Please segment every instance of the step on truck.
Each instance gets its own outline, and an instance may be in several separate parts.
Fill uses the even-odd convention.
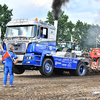
[[[86,75],[88,62],[85,58],[77,58],[75,53],[67,52],[59,52],[61,51],[56,52],[56,40],[57,28],[49,23],[41,22],[43,21],[38,21],[38,19],[29,21],[30,20],[24,19],[19,19],[12,21],[8,22],[4,39],[3,40],[3,49],[8,51],[9,50],[9,46],[12,45],[14,46],[14,52],[17,54],[18,58],[18,62],[14,67],[14,73],[17,74],[21,74],[26,70],[39,70],[42,75],[49,76],[53,74],[62,74],[64,70],[65,72],[66,70],[68,71],[73,75],[83,76]],[[1,62],[4,64],[5,63],[5,59]],[[54,22],[57,23],[57,21]],[[58,25],[56,24],[55,24],[56,26]],[[42,29],[42,33],[41,31]]]

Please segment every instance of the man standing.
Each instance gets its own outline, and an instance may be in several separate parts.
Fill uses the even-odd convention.
[[[5,87],[6,86],[8,73],[8,71],[10,75],[9,82],[9,83],[11,87],[14,86],[13,83],[13,76],[14,78],[13,73],[12,67],[13,69],[13,64],[16,64],[18,62],[18,58],[16,54],[13,53],[14,47],[12,44],[9,48],[8,54],[9,52],[10,57],[5,58],[5,62],[4,71],[3,86]],[[0,43],[1,50],[4,54],[5,52],[3,49],[1,44]],[[13,59],[15,59],[15,62],[13,62]]]
[[[41,38],[44,38],[43,32],[43,28],[41,28]]]

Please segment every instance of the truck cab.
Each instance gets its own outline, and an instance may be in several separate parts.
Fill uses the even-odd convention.
[[[15,72],[16,74],[19,73],[21,74],[22,73],[27,69],[39,69],[39,68],[42,64],[42,60],[43,60],[45,56],[54,54],[56,51],[56,36],[55,27],[52,25],[51,24],[40,21],[34,20],[28,21],[30,20],[24,19],[17,19],[19,20],[10,21],[7,25],[4,41],[3,39],[3,49],[7,51],[9,50],[9,46],[12,45],[14,46],[14,53],[16,53],[18,57],[18,62],[16,66],[15,67]],[[4,63],[6,61],[3,61],[3,65]],[[41,33],[43,36],[42,38]],[[41,32],[42,29],[42,33]]]

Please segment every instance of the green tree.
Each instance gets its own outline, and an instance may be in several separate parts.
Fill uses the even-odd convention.
[[[72,36],[74,41],[82,47],[82,49],[87,50],[89,50],[91,48],[95,48],[96,46],[97,45],[97,47],[100,47],[100,42],[98,46],[97,44],[97,37],[98,38],[99,36],[99,40],[98,41],[100,41],[100,36],[99,34],[100,30],[100,26],[96,25],[92,25],[85,23],[84,23],[79,20],[78,20],[76,24],[74,24],[70,21],[68,21],[68,16],[64,14],[64,12],[63,10],[60,14],[58,22],[57,35],[57,41],[63,41],[61,40],[67,41],[71,41],[71,34]],[[46,22],[48,22],[52,24],[54,24],[54,20],[53,17],[52,12],[49,11],[47,15],[47,19]]]
[[[70,41],[71,40],[71,36],[74,25],[71,21],[69,23],[68,20],[68,16],[64,14],[64,12],[63,10],[60,14],[58,22],[57,33],[57,41],[62,41],[62,40],[66,41]],[[52,12],[48,11],[47,18],[45,19],[48,19],[44,22],[50,22],[48,23],[54,24],[54,20],[53,17]]]
[[[48,10],[47,17],[46,19],[48,19],[44,22],[48,22],[53,25],[54,25],[54,21],[52,13],[49,11]]]
[[[4,37],[4,36],[6,29],[6,25],[10,20],[11,22],[12,10],[13,9],[9,10],[7,5],[6,4],[2,5],[4,6],[0,5],[0,19],[1,33],[1,39],[5,38]]]
[[[66,32],[67,33],[69,34],[69,40],[71,40],[71,34],[73,37],[74,31],[74,29],[75,25],[70,21],[67,23]]]
[[[75,26],[74,31],[73,37],[75,41],[76,42],[80,45],[81,45],[82,48],[87,48],[88,46],[87,39],[88,41],[88,33],[89,35],[88,31],[90,27],[90,25],[86,23],[84,23],[79,20],[78,20]]]
[[[88,42],[90,47],[95,48],[100,48],[100,41],[99,43],[100,39],[100,26],[96,25],[91,25],[91,26],[88,31],[89,32],[88,36],[89,40],[88,38],[89,42]]]
[[[69,36],[68,35],[70,34],[66,33],[68,20],[68,16],[64,14],[64,11],[62,11],[59,18],[58,23],[57,36],[57,41],[61,40],[60,41],[62,40],[67,41],[65,40],[69,40]]]

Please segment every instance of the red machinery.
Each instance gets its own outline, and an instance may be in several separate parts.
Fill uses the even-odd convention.
[[[93,51],[90,52],[91,66],[92,67],[99,67],[100,54],[100,49],[99,48],[95,48],[91,50]]]

